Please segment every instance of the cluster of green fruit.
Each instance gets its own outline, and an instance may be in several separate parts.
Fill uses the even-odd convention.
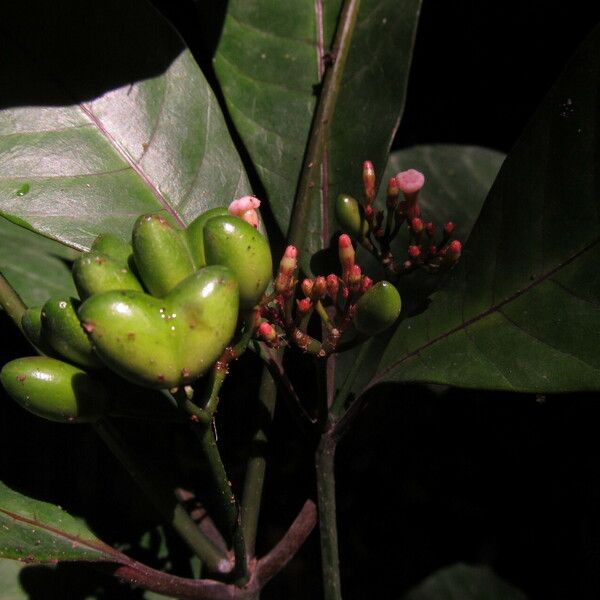
[[[229,214],[227,208],[216,208],[203,213],[184,231],[159,214],[142,215],[134,224],[131,245],[109,234],[98,236],[89,253],[83,254],[73,264],[73,278],[80,298],[52,298],[42,307],[27,309],[22,320],[22,328],[28,339],[44,356],[21,358],[6,364],[0,373],[0,380],[10,396],[33,413],[55,421],[88,422],[97,419],[107,410],[115,390],[109,383],[116,379],[122,387],[131,387],[128,382],[148,388],[167,389],[190,383],[207,372],[222,354],[236,332],[239,312],[251,309],[260,301],[272,278],[272,260],[268,242],[259,231],[242,219]]]

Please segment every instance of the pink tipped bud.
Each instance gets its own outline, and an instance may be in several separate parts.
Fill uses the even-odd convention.
[[[371,288],[373,284],[373,280],[367,276],[363,276],[361,286],[361,292],[365,293],[367,291]]]
[[[351,291],[355,292],[359,290],[361,285],[362,277],[362,272],[360,266],[356,265],[353,265],[349,272],[348,279],[348,285]]]
[[[435,256],[437,253],[437,248],[435,244],[431,244],[428,248],[428,251],[431,256]]]
[[[406,213],[409,219],[417,218],[421,218],[421,211],[418,200],[418,192],[423,187],[425,179],[423,174],[413,168],[406,171],[398,173],[396,176],[398,186],[403,193],[407,202],[406,209]]]
[[[423,231],[424,227],[424,223],[423,222],[420,218],[416,217],[411,220],[410,224],[412,229],[415,234],[419,234]]]
[[[347,274],[355,263],[355,252],[350,238],[347,234],[342,234],[339,239],[338,243],[339,251],[339,257],[345,280]]]
[[[279,294],[287,294],[291,292],[293,287],[293,276],[297,266],[297,256],[298,252],[295,246],[290,245],[286,249],[279,265],[279,269],[277,277],[275,281],[275,291]]]
[[[444,233],[446,236],[450,236],[453,232],[455,228],[455,224],[453,222],[449,222],[444,225],[443,229]]]
[[[460,241],[454,240],[449,244],[446,255],[451,262],[456,262],[460,258],[462,251],[462,245]]]
[[[265,321],[260,324],[258,328],[258,333],[266,342],[270,343],[274,343],[277,339],[277,334],[275,328],[269,323]]]
[[[426,232],[429,237],[433,237],[435,230],[433,222],[428,222],[425,226],[425,228]]]
[[[368,205],[372,204],[375,199],[376,192],[375,191],[376,180],[375,173],[373,165],[371,161],[364,161],[362,174],[365,197]]]
[[[313,281],[309,279],[304,279],[301,284],[301,288],[306,297],[310,297],[313,287]]]
[[[310,311],[312,307],[312,303],[310,299],[308,298],[303,298],[305,299],[297,300],[297,309],[300,316],[304,316],[305,315]]]
[[[367,221],[371,221],[373,217],[374,211],[373,207],[369,205],[368,205],[364,207],[364,211],[365,217]]]
[[[259,219],[257,210],[260,205],[260,200],[253,196],[245,196],[238,199],[233,200],[228,207],[228,211],[231,215],[236,216],[241,218],[257,229],[259,224]]]
[[[327,291],[327,283],[325,277],[319,275],[315,280],[313,290],[313,296],[315,300],[322,299],[320,298],[324,297]]]
[[[425,180],[424,175],[420,172],[414,169],[411,169],[397,174],[396,178],[399,189],[405,194],[411,195],[419,191],[423,187]]]
[[[327,292],[330,297],[334,300],[336,299],[338,294],[339,288],[339,281],[338,277],[334,274],[327,275],[326,282]]]
[[[408,248],[408,253],[410,257],[414,259],[420,256],[421,252],[420,248],[418,246],[414,245],[410,245]]]
[[[397,181],[396,177],[391,177],[388,182],[387,193],[387,207],[390,209],[395,209],[397,205],[400,191]]]

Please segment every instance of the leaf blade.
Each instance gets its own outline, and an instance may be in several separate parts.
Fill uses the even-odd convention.
[[[32,7],[25,3],[10,9],[15,30],[7,33],[12,42],[0,67],[2,77],[15,83],[0,112],[0,212],[12,220],[79,249],[88,249],[95,236],[108,230],[127,239],[133,222],[140,213],[164,210],[184,225],[205,209],[228,203],[232,198],[250,191],[244,169],[230,138],[216,99],[191,55],[178,36],[149,5],[128,0],[120,3],[113,0],[101,8],[94,7],[85,12],[74,0],[60,4],[55,13],[43,6],[28,14]],[[29,187],[25,195],[16,194],[24,183]],[[74,41],[78,41],[77,53],[73,53]],[[50,23],[57,27],[46,33]],[[46,46],[50,35],[54,43]]]
[[[599,389],[600,367],[596,350],[600,334],[600,307],[597,301],[600,288],[596,274],[600,256],[600,212],[596,200],[600,176],[594,152],[600,127],[594,86],[590,82],[600,82],[600,28],[586,40],[542,104],[504,164],[465,249],[464,256],[443,289],[434,296],[428,312],[403,322],[396,332],[369,387],[380,381],[426,381],[460,386],[538,392],[558,392]]]

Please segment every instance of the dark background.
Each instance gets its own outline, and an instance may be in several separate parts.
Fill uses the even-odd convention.
[[[437,568],[458,561],[485,562],[535,600],[596,599],[600,597],[600,440],[597,434],[600,413],[595,395],[535,396],[415,387],[386,386],[376,389],[362,418],[338,449],[338,502],[343,585],[346,599],[399,598],[404,590]],[[586,3],[494,2],[425,0],[419,28],[404,120],[397,135],[395,147],[434,142],[477,144],[508,152],[532,113],[586,33],[600,20],[600,7]],[[5,399],[0,404],[0,440],[2,479],[26,492],[88,515],[107,540],[120,543],[157,521],[156,516],[112,458],[86,427],[65,427],[42,422]],[[284,409],[276,417],[259,549],[266,550],[280,535],[311,488],[312,474],[306,446],[299,438]],[[34,599],[76,599],[100,585],[105,598],[140,598],[138,593],[105,581],[89,569],[74,583],[72,565],[52,572],[42,566],[29,569],[21,578]],[[291,600],[320,597],[318,541],[314,533],[296,561],[265,590],[263,600],[286,598]],[[199,32],[210,30],[208,23],[198,23],[195,2],[156,0],[155,4],[177,26],[210,77],[209,53],[216,40]],[[229,388],[236,398],[221,410],[221,438],[228,461],[234,464],[241,451],[249,403],[242,390]],[[1,314],[1,362],[29,352],[6,317]],[[240,380],[250,395],[259,367],[249,358],[237,365],[231,381]],[[149,427],[134,434],[159,448],[166,435]]]

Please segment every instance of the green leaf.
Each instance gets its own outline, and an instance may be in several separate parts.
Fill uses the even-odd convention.
[[[69,248],[16,225],[0,217],[0,270],[28,306],[40,306],[52,296],[77,296],[71,275],[71,271],[65,260],[74,260],[76,252]]]
[[[454,145],[426,145],[413,147],[396,152],[391,155],[384,174],[384,181],[401,171],[414,168],[425,174],[426,182],[420,194],[424,220],[435,220],[439,237],[442,224],[452,220],[456,225],[455,236],[463,241],[467,239],[496,176],[504,159],[503,153],[481,147]],[[351,389],[355,390],[366,384],[373,373],[394,330],[390,330],[371,340],[368,352],[364,352],[360,369],[355,368],[360,347],[336,355],[336,381],[340,386],[349,372],[358,377]],[[440,284],[440,277],[417,272],[401,279],[399,284],[405,312],[413,309]],[[359,247],[358,262],[362,266],[368,265],[368,269],[374,277],[381,279],[384,273],[370,258],[370,254]],[[396,239],[392,249],[399,258],[406,251],[408,240],[407,231],[404,227]],[[381,208],[385,206],[385,190],[382,185],[376,204]]]
[[[403,600],[527,600],[525,594],[500,578],[487,566],[473,566],[459,563],[454,565],[440,569],[406,594]]]
[[[327,51],[331,45],[341,1],[303,0],[294,3],[294,10],[287,4],[271,0],[249,3],[243,0],[232,0],[229,4],[223,32],[215,58],[215,68],[232,118],[247,148],[267,193],[271,208],[282,230],[287,231],[310,128]],[[329,244],[330,237],[335,231],[332,200],[339,192],[360,194],[362,161],[369,158],[380,172],[384,168],[392,139],[402,113],[416,25],[420,8],[420,0],[363,0],[354,32],[336,110],[331,125],[328,159],[328,174],[315,192],[311,207],[311,219],[301,247],[301,258],[307,271],[310,255]]]
[[[7,558],[30,562],[50,562],[75,560],[82,561],[99,561],[120,562],[120,554],[94,536],[92,532],[82,523],[55,505],[29,498],[11,489],[0,481],[0,558]]]
[[[227,203],[250,190],[244,170],[230,138],[218,104],[203,75],[179,36],[149,4],[132,0],[110,0],[92,4],[69,0],[56,4],[24,1],[5,8],[4,21],[12,25],[3,32],[4,48],[0,62],[0,78],[12,84],[1,100],[0,121],[0,212],[16,222],[79,249],[88,249],[96,234],[110,231],[128,239],[134,219],[141,213],[163,210],[184,225],[205,209]]]
[[[596,28],[579,50],[541,106],[503,166],[470,237],[462,259],[442,290],[433,297],[429,309],[421,314],[403,321],[389,344],[370,386],[382,381],[422,381],[477,388],[547,392],[599,389],[600,383],[600,276],[600,213],[598,201],[600,190],[600,164],[597,157],[599,131],[597,92],[600,81],[600,28]]]

